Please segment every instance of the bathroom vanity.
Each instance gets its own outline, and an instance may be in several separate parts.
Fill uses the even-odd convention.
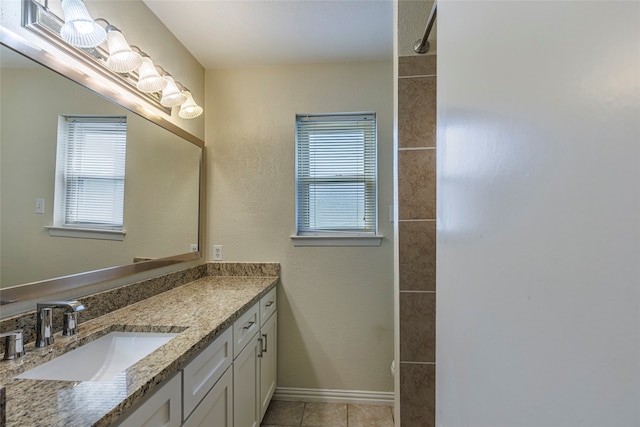
[[[26,354],[19,359],[0,362],[0,382],[6,389],[6,426],[105,426],[109,425],[140,426],[149,421],[155,426],[242,426],[259,425],[275,389],[276,379],[277,306],[276,297],[277,276],[206,276],[80,324],[78,334],[66,337],[56,333],[54,345],[44,349],[35,348],[33,342],[25,346]],[[176,333],[172,339],[113,378],[99,381],[59,381],[15,378],[20,374],[113,331]],[[78,366],[68,366],[69,371]]]

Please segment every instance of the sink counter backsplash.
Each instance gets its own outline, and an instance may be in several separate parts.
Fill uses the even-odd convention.
[[[80,314],[79,334],[68,337],[62,336],[59,331],[63,319],[54,318],[54,324],[57,328],[54,344],[46,349],[34,348],[35,311],[0,321],[0,331],[24,328],[26,356],[10,361],[0,361],[0,425],[25,427],[41,425],[62,426],[107,426],[174,374],[263,295],[277,284],[280,272],[278,264],[211,263],[77,299],[86,307]],[[16,379],[15,376],[108,332],[129,330],[138,332],[163,330],[180,332],[176,337],[110,381],[100,382],[80,382]],[[2,408],[7,421],[2,422]]]

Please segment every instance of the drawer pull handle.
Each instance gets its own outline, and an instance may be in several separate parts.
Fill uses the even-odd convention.
[[[270,301],[264,305],[266,306],[264,307],[269,307],[274,304],[274,301],[272,300]]]
[[[263,339],[262,338],[258,338],[258,340],[260,344],[260,351],[258,355],[256,356],[262,358],[263,356],[263,352],[262,343]]]
[[[246,330],[252,327],[255,323],[255,321],[250,321],[242,327]]]
[[[262,334],[262,336],[264,339],[264,350],[263,348],[262,352],[266,353],[268,349],[268,338],[267,334]]]

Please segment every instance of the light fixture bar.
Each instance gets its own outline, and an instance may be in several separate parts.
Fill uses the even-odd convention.
[[[63,20],[48,9],[48,1],[43,5],[34,0],[23,0],[23,26],[51,42],[73,58],[85,63],[85,58],[90,57],[99,67],[91,67],[101,75],[138,97],[150,102],[170,116],[173,108],[189,101],[189,105],[178,112],[178,117],[186,119],[196,117],[202,114],[193,115],[196,110],[203,109],[196,104],[190,92],[178,88],[175,81],[161,66],[154,64],[150,57],[136,46],[130,46],[121,31],[103,18],[92,19],[81,0],[62,0],[63,10],[67,21]],[[62,29],[66,24],[88,31],[104,32],[105,37],[93,38],[91,42],[79,42],[83,45],[77,45],[75,39],[64,39]],[[97,23],[101,21],[105,23],[105,28]],[[157,69],[161,69],[166,76],[162,76]],[[96,45],[92,46],[98,39],[103,39]],[[173,81],[173,87],[168,87]]]

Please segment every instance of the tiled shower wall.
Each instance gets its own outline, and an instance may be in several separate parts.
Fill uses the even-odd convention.
[[[400,418],[402,427],[427,427],[435,425],[435,360],[436,282],[435,278],[436,188],[436,55],[400,57],[398,83],[398,193],[399,260],[400,384]]]

